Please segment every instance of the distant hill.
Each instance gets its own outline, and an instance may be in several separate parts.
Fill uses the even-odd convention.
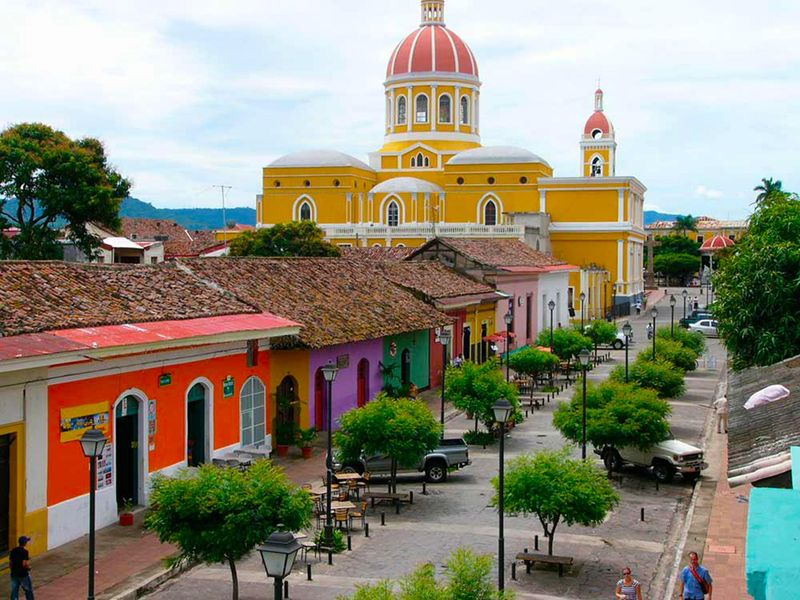
[[[657,221],[675,221],[680,215],[674,214],[662,213],[655,211],[644,211],[644,222],[645,226],[653,223]]]
[[[160,219],[168,219],[173,220],[183,227],[190,230],[199,230],[220,229],[223,225],[222,209],[210,208],[177,209],[157,208],[149,203],[130,197],[123,200],[120,212],[121,217]],[[226,208],[226,218],[229,222],[233,221],[239,224],[256,225],[256,212],[254,208],[240,207]]]

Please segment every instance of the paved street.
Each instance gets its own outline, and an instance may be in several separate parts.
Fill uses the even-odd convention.
[[[510,563],[517,551],[534,546],[533,534],[539,534],[540,550],[547,551],[540,524],[534,517],[506,517],[506,585],[518,592],[520,598],[544,599],[573,598],[605,600],[610,597],[623,566],[630,566],[635,576],[643,583],[646,598],[663,597],[665,580],[671,568],[677,539],[692,488],[678,478],[657,490],[650,474],[627,469],[617,484],[623,501],[602,525],[596,528],[559,526],[555,538],[555,554],[575,556],[575,566],[561,579],[555,571],[535,569],[530,575],[519,569],[517,582],[511,581]],[[313,581],[309,582],[299,568],[290,579],[290,599],[334,598],[337,594],[352,591],[358,583],[402,576],[421,562],[431,562],[441,568],[451,551],[460,545],[469,546],[480,552],[495,553],[497,548],[497,512],[488,505],[492,494],[490,480],[497,472],[497,447],[471,449],[472,466],[453,475],[446,484],[428,487],[428,496],[422,496],[421,479],[405,479],[399,488],[414,491],[414,505],[404,506],[399,516],[386,507],[386,527],[380,527],[380,508],[369,514],[370,538],[366,540],[359,530],[353,534],[353,551],[334,557],[334,566],[313,562]],[[700,443],[724,355],[717,341],[710,339],[710,358],[702,363],[716,368],[702,368],[687,376],[688,393],[673,403],[672,428],[675,436],[691,443]],[[198,597],[225,598],[230,592],[230,572],[226,565],[197,567],[152,595],[159,600],[193,600]],[[570,397],[570,389],[514,430],[506,443],[507,458],[538,449],[563,447],[564,441],[551,425],[551,414],[557,402]],[[268,598],[270,590],[259,556],[252,556],[239,564],[242,600]],[[631,350],[631,359],[647,345],[645,326],[650,317],[645,315],[632,321],[636,343]],[[612,360],[599,366],[590,379],[604,379],[611,368],[624,362],[624,351],[614,351]],[[471,423],[461,416],[447,423],[447,437],[458,437]],[[669,324],[669,307],[666,298],[659,303],[658,325]],[[678,301],[676,319],[682,316],[682,302]],[[645,522],[640,521],[640,509],[645,508]]]

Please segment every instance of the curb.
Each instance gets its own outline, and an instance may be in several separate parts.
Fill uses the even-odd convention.
[[[107,598],[110,600],[136,600],[156,590],[165,583],[170,580],[193,568],[198,563],[194,562],[184,562],[177,566],[163,570],[125,590]]]

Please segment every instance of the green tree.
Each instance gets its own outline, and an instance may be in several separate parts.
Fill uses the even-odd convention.
[[[680,342],[663,338],[657,336],[655,341],[656,351],[656,361],[661,361],[669,363],[683,372],[692,371],[696,370],[696,362],[698,355],[694,350],[681,344]],[[652,351],[644,351],[639,354],[637,360],[646,361],[652,361]]]
[[[682,282],[699,271],[701,264],[701,260],[699,256],[695,256],[688,254],[660,254],[654,257],[654,265],[655,271],[664,275],[668,278],[677,277]]]
[[[681,234],[685,236],[687,231],[697,231],[697,223],[698,219],[689,215],[683,216],[678,216],[673,226],[673,230],[680,232]]]
[[[669,425],[667,418],[672,409],[666,401],[659,399],[655,391],[628,384],[607,381],[597,385],[588,384],[586,397],[587,417],[587,442],[598,448],[606,446],[624,447],[631,446],[644,450],[669,437]],[[553,415],[553,423],[564,437],[577,444],[582,443],[583,405],[582,392],[576,389],[570,403],[560,403]],[[611,464],[606,460],[606,467],[611,471]]]
[[[603,522],[608,512],[618,504],[619,497],[606,477],[588,461],[569,459],[567,451],[542,450],[534,454],[522,455],[510,461],[506,470],[504,486],[504,510],[510,514],[519,513],[536,515],[539,520],[548,539],[548,553],[552,555],[556,529],[561,522],[571,525],[578,524],[589,527],[597,526]],[[498,499],[498,481],[495,477],[492,482],[495,489],[494,504]]]
[[[294,257],[333,257],[341,255],[339,249],[328,242],[324,238],[325,232],[311,221],[278,223],[271,227],[248,231],[242,233],[230,242],[230,252],[232,256]]]
[[[740,370],[748,367],[769,365],[800,353],[800,201],[795,194],[773,192],[767,201],[760,202],[750,220],[749,231],[733,249],[732,255],[721,265],[714,278],[716,293],[714,313],[719,322],[719,333],[729,352],[733,369]]]
[[[456,408],[474,415],[476,423],[475,432],[479,419],[490,431],[494,423],[494,415],[492,407],[499,398],[506,398],[518,410],[518,392],[515,386],[506,382],[503,372],[498,368],[497,361],[493,359],[480,365],[467,361],[459,369],[447,369],[446,374],[445,387],[447,396]]]
[[[609,345],[613,343],[616,339],[617,332],[617,328],[615,324],[604,320],[595,320],[585,327],[584,335],[590,339],[594,346],[595,357],[597,357],[597,352],[598,346],[602,344]]]
[[[780,180],[773,180],[773,178],[762,178],[762,183],[754,187],[753,191],[759,192],[756,198],[756,203],[759,204],[765,201],[765,200],[774,196],[779,196],[783,194],[782,183]]]
[[[176,544],[179,549],[179,560],[201,561],[208,563],[228,563],[231,572],[233,600],[238,600],[238,579],[235,562],[245,557],[256,545],[264,542],[280,525],[290,531],[296,531],[309,526],[313,503],[310,495],[290,482],[281,469],[266,460],[256,462],[246,472],[203,464],[195,474],[184,472],[173,478],[158,476],[154,477],[151,495],[151,505],[144,524],[157,534],[161,542]]]
[[[550,352],[528,347],[517,352],[510,357],[510,367],[514,372],[526,375],[535,378],[554,369],[559,363],[559,358]]]
[[[40,123],[25,123],[13,126],[0,133],[0,229],[15,227],[20,229],[19,234],[10,239],[3,237],[0,249],[1,257],[31,260],[61,258],[61,247],[57,240],[56,226],[66,225],[69,239],[88,256],[93,256],[101,240],[86,229],[89,221],[116,230],[120,224],[118,214],[122,200],[128,193],[131,184],[109,165],[102,143],[92,138],[72,140],[62,132]]]
[[[363,456],[383,455],[391,458],[390,489],[396,491],[396,478],[398,467],[407,468],[415,467],[423,456],[438,445],[442,431],[441,426],[423,401],[404,398],[394,399],[381,392],[373,400],[363,407],[349,410],[340,417],[340,428],[334,435],[334,440],[337,446],[339,459],[344,462],[356,462]]]
[[[637,359],[629,368],[629,381],[641,387],[655,390],[660,398],[676,398],[683,394],[685,390],[684,373],[669,362],[658,360],[653,363],[650,357],[640,355]],[[612,370],[609,379],[615,382],[625,382],[625,367],[621,365]]]
[[[553,352],[562,360],[570,361],[578,356],[582,349],[592,350],[592,340],[574,329],[567,328],[555,329],[553,335]],[[536,342],[538,346],[550,347],[550,334],[549,330],[542,330],[539,335]]]
[[[699,357],[705,349],[706,345],[705,339],[702,333],[687,330],[681,327],[676,326],[673,331],[671,327],[662,327],[657,330],[657,342],[659,339],[668,340],[673,340],[692,350]]]
[[[694,256],[700,256],[699,248],[701,244],[695,240],[684,235],[672,234],[672,235],[660,237],[659,240],[660,245],[654,248],[654,255],[657,256],[663,254],[688,254]]]

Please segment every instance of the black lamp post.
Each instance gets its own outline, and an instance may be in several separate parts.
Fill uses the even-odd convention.
[[[507,399],[502,398],[497,400],[493,407],[496,422],[500,425],[499,474],[498,480],[499,484],[498,503],[499,522],[498,553],[498,591],[504,591],[504,449],[505,425],[511,414],[513,407]]]
[[[438,341],[442,346],[442,371],[441,394],[441,402],[440,423],[442,426],[442,438],[444,438],[445,398],[445,376],[448,363],[447,356],[447,347],[451,339],[451,333],[449,329],[443,327],[439,330]]]
[[[675,295],[671,295],[669,302],[671,310],[671,337],[674,337],[674,316],[676,301]]]
[[[581,292],[580,296],[581,308],[581,334],[583,334],[584,330],[584,307],[586,296],[585,292]]]
[[[612,284],[612,317],[616,319],[616,311],[617,313],[616,304],[617,288],[617,284]]]
[[[629,370],[628,368],[629,364],[628,360],[629,352],[629,341],[632,335],[632,327],[629,322],[626,321],[622,328],[623,333],[625,337],[625,382],[628,383],[629,381]]]
[[[283,579],[290,574],[298,552],[302,548],[292,533],[284,531],[275,531],[269,537],[263,546],[258,547],[267,576],[275,579],[274,586],[274,600],[283,600]]]
[[[587,384],[587,372],[591,356],[589,350],[584,348],[579,354],[579,361],[581,366],[583,377],[582,390],[583,394],[582,419],[582,459],[586,460],[586,443],[587,413],[586,406]]]
[[[88,577],[88,587],[87,600],[94,600],[95,549],[95,501],[97,472],[96,468],[97,458],[101,456],[104,448],[108,440],[102,432],[93,427],[85,432],[80,440],[81,445],[84,455],[90,459],[90,485],[89,508],[89,554]]]
[[[326,485],[326,509],[325,542],[329,549],[333,544],[333,531],[331,502],[332,500],[333,458],[332,453],[332,411],[333,407],[332,396],[332,385],[336,377],[338,369],[332,361],[326,364],[322,369],[327,388],[327,455],[326,466],[327,470]]]
[[[687,302],[688,290],[684,289],[681,294],[683,299],[683,317],[685,323],[686,318]]]
[[[553,314],[556,304],[553,300],[548,301],[548,306],[550,313],[550,343],[551,353],[553,350]]]
[[[513,315],[510,310],[504,315],[504,320],[506,327],[506,342],[505,346],[506,354],[506,380],[508,384],[510,377],[510,327],[513,321]]]
[[[656,307],[653,307],[651,311],[652,323],[652,358],[654,362],[656,358],[656,319],[658,315],[658,311]]]

